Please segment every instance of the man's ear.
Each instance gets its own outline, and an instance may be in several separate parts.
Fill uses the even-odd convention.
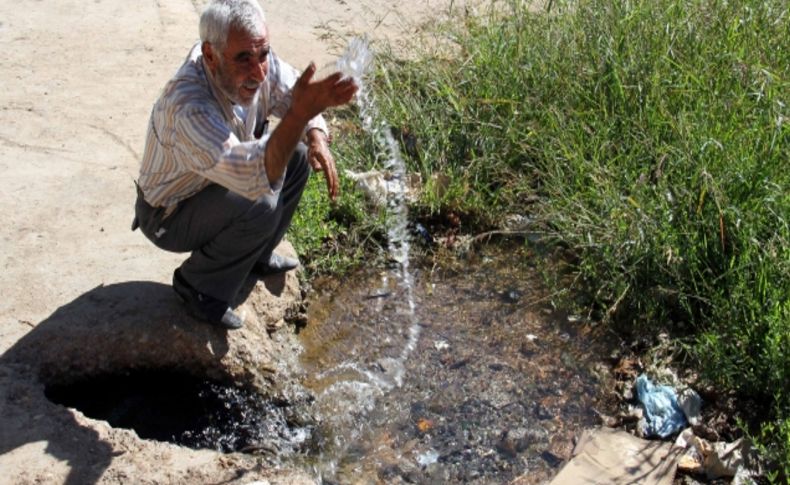
[[[212,73],[216,71],[216,68],[219,61],[218,57],[219,53],[215,51],[212,45],[207,41],[206,41],[201,44],[201,49],[203,57],[207,65]]]

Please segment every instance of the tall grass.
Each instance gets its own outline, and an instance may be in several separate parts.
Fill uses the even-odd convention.
[[[754,432],[764,453],[784,476],[790,475],[790,124],[790,15],[787,1],[645,0],[550,2],[551,11],[536,14],[523,2],[496,5],[488,16],[467,18],[440,29],[432,42],[415,42],[407,59],[390,53],[377,75],[377,101],[403,142],[412,169],[420,172],[429,185],[417,210],[425,214],[462,213],[468,226],[493,225],[505,214],[529,214],[541,222],[549,241],[570,249],[578,290],[592,296],[588,304],[605,322],[640,333],[667,328],[688,347],[709,381],[765,404],[762,426]],[[436,173],[449,175],[450,185],[432,191]],[[362,139],[347,158],[366,158]]]

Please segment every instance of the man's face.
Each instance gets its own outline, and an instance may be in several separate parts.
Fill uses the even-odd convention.
[[[270,49],[267,30],[264,24],[260,30],[261,35],[252,35],[242,30],[231,28],[228,34],[226,49],[220,53],[213,51],[213,59],[209,59],[209,66],[214,74],[221,90],[232,102],[244,106],[249,106],[253,100],[268,72],[268,55]]]

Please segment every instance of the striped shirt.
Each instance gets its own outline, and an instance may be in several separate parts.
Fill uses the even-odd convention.
[[[291,89],[300,73],[270,51],[268,74],[252,104],[247,108],[232,104],[217,87],[213,77],[204,65],[200,43],[194,46],[185,62],[166,86],[152,109],[138,183],[146,201],[154,207],[174,207],[179,202],[190,197],[212,183],[217,183],[253,201],[265,194],[275,193],[281,189],[284,175],[273,184],[269,183],[264,164],[264,157],[268,134],[257,141],[252,133],[257,123],[272,115],[282,118],[291,104]],[[329,133],[324,119],[319,115],[307,124],[306,130],[317,128]]]

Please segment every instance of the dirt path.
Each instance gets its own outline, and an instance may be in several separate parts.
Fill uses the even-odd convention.
[[[139,232],[130,232],[134,198],[133,181],[136,177],[149,112],[158,93],[197,38],[197,17],[203,0],[98,0],[91,2],[72,0],[15,1],[0,0],[0,43],[3,47],[2,89],[0,93],[0,170],[4,186],[0,194],[0,269],[0,356],[58,310],[100,286],[137,281],[169,284],[172,271],[184,257],[156,250]],[[447,0],[365,0],[361,2],[304,0],[283,2],[261,1],[266,11],[274,48],[295,66],[304,67],[312,59],[321,65],[332,59],[338,43],[332,33],[368,32],[374,39],[396,40],[427,14],[436,15],[463,4]],[[0,481],[63,483],[70,468],[42,442],[18,447],[9,444],[13,433],[6,422],[0,436]],[[105,476],[101,481],[122,482],[130,478],[115,470],[113,477]],[[64,413],[60,420],[85,419]],[[189,456],[196,463],[207,458],[198,454]],[[111,462],[116,451],[103,449]],[[180,463],[176,468],[188,468],[191,463]]]

